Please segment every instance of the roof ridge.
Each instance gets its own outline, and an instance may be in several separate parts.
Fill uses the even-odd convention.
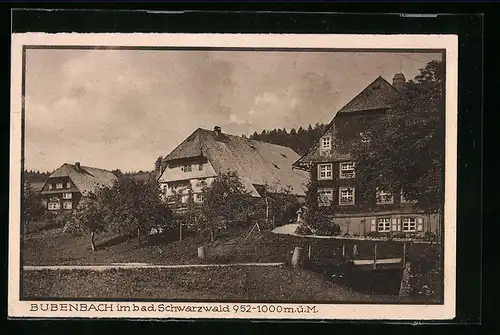
[[[228,133],[221,132],[221,134],[225,136],[232,137],[247,141],[253,141],[259,143],[265,144],[266,145],[270,145],[282,148],[286,148],[292,150],[294,150],[293,149],[287,146],[274,143],[267,142],[259,140],[248,138],[243,137],[236,135]],[[211,132],[213,131],[205,128],[197,128],[206,132]]]

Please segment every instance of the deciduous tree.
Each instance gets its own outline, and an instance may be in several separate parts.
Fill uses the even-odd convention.
[[[42,216],[44,212],[44,208],[41,201],[40,196],[32,188],[30,183],[26,181],[23,186],[21,213],[21,221],[23,225],[23,231],[26,232],[30,223]]]
[[[208,230],[212,241],[215,240],[215,234],[216,230],[225,228],[227,222],[236,222],[240,221],[247,215],[249,194],[246,190],[237,173],[235,172],[220,173],[209,186],[204,187],[203,192],[204,200],[201,206],[197,219],[201,230]]]
[[[354,147],[353,153],[357,164],[357,178],[365,196],[372,198],[377,188],[392,191],[398,196],[401,189],[406,199],[417,201],[419,207],[427,210],[438,211],[443,201],[444,130],[444,64],[439,61],[432,61],[425,66],[415,78],[406,83],[401,94],[401,98],[390,111],[372,123],[368,129],[370,134],[369,141],[360,141]]]

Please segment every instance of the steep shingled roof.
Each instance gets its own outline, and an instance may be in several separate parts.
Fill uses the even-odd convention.
[[[370,110],[385,109],[392,107],[394,101],[399,98],[399,93],[396,88],[383,78],[384,77],[379,76],[363,90],[337,112],[340,113],[346,113]]]
[[[305,195],[305,189],[308,179],[308,174],[302,171],[292,169],[292,165],[300,156],[290,148],[222,133],[218,136],[212,131],[206,129],[198,128],[184,141],[168,155],[164,159],[167,163],[173,160],[204,156],[210,161],[216,173],[221,173],[229,171],[234,171],[238,173],[246,189],[251,192],[253,196],[260,196],[253,185],[262,185],[267,184],[271,186],[275,186],[279,189],[284,189],[290,186],[292,193],[298,195]]]
[[[338,111],[328,125],[323,133],[318,137],[314,143],[303,156],[298,159],[293,165],[299,167],[312,162],[316,162],[336,160],[347,160],[351,158],[349,152],[349,145],[358,138],[350,136],[343,139],[342,147],[331,151],[328,156],[322,159],[321,157],[311,157],[318,150],[320,138],[327,133],[331,133],[335,126],[335,122],[338,115],[361,115],[356,112],[363,112],[373,113],[379,111],[384,111],[391,108],[400,97],[399,91],[380,75],[371,83]],[[348,129],[337,129],[337,135],[346,131],[349,132]],[[334,138],[333,141],[339,140]]]
[[[94,192],[99,186],[109,186],[117,180],[117,178],[112,172],[97,168],[86,166],[80,166],[80,168],[77,172],[75,165],[65,163],[50,175],[48,179],[60,177],[69,177],[78,190],[82,195],[86,195],[90,192]],[[46,192],[42,190],[41,194],[46,194]]]

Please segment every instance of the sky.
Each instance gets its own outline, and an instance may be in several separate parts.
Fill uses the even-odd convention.
[[[64,163],[80,162],[84,165],[125,171],[152,170],[157,157],[166,155],[188,136],[199,127],[211,129],[218,124],[223,132],[238,135],[259,132],[263,129],[307,127],[310,123],[328,123],[339,109],[380,75],[391,83],[395,73],[401,72],[410,80],[431,60],[440,60],[442,55],[429,53],[305,52],[126,50],[28,50],[26,55],[25,128],[25,170],[53,171]]]

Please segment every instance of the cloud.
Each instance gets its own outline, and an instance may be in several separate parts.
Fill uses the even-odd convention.
[[[62,50],[27,50],[26,100],[26,163],[28,168],[52,170],[66,161],[79,160],[88,164],[110,169],[119,168],[126,170],[150,169],[159,155],[166,155],[198,127],[211,129],[215,124],[223,126],[223,131],[238,134],[275,128],[295,128],[318,122],[328,122],[337,110],[377,76],[382,75],[389,79],[399,68],[399,58],[391,54],[315,53],[172,51]],[[402,66],[408,79],[434,55],[423,54],[411,56],[421,62],[403,61]]]

